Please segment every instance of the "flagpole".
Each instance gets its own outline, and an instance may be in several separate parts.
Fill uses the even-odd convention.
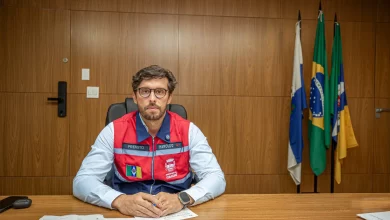
[[[317,193],[317,184],[318,186],[317,182],[318,178],[314,173],[314,183],[313,190],[314,188],[314,193]],[[321,0],[320,0],[319,7],[319,11],[323,11],[322,10]]]
[[[300,23],[301,19],[301,14],[299,9],[298,14],[298,19],[300,30],[299,30],[301,34],[301,23],[301,21]],[[301,184],[297,185],[297,189],[295,190],[297,190],[297,194],[301,193],[300,185]],[[300,34],[300,39],[301,37],[301,36]]]
[[[331,167],[330,190],[331,193],[334,193],[334,173],[335,169],[334,165],[335,161],[334,154],[335,148],[337,144],[332,138],[331,155]],[[337,15],[335,12],[334,23],[334,37],[335,35],[335,30],[337,22]],[[335,117],[337,117],[337,115],[332,116]],[[336,124],[335,126],[337,126]]]

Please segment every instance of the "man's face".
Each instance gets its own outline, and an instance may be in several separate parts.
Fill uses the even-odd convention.
[[[138,106],[139,111],[142,117],[147,120],[158,120],[163,117],[166,110],[167,105],[171,103],[172,95],[169,95],[168,88],[168,78],[158,78],[154,79],[143,80],[136,90],[133,95],[133,99]],[[150,96],[146,97],[141,96],[140,91],[140,87],[143,90],[152,89],[154,90],[150,91]],[[166,93],[164,97],[160,98],[156,98],[156,93],[161,96],[161,89],[165,89]]]

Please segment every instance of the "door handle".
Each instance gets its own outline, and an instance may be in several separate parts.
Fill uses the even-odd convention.
[[[390,109],[385,109],[387,108],[381,109],[383,108],[377,108],[375,112],[376,112],[376,118],[380,118],[380,114],[383,112],[390,112]]]
[[[67,82],[63,81],[59,81],[58,84],[58,97],[50,97],[46,100],[51,101],[57,101],[58,105],[58,117],[66,117],[66,110],[67,92]]]

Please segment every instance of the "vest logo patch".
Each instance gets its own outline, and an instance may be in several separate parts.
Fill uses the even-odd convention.
[[[149,145],[141,145],[133,144],[123,143],[122,145],[122,149],[134,150],[139,151],[149,151]]]
[[[142,178],[142,172],[141,167],[137,166],[130,165],[126,165],[126,176],[129,176],[137,178]]]
[[[175,164],[175,160],[172,158],[168,159],[167,159],[165,163],[165,170],[167,171],[166,176],[167,179],[169,179],[177,176],[176,168]]]
[[[162,144],[157,144],[157,150],[162,150],[171,149],[178,148],[182,148],[183,145],[182,142],[178,142],[174,143]]]

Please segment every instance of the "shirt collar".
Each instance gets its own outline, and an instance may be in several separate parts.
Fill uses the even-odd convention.
[[[148,138],[151,135],[148,133],[148,129],[141,117],[139,112],[137,112],[136,117],[136,125],[137,141],[140,142],[141,142]],[[166,142],[170,143],[170,115],[166,110],[166,113],[161,126],[157,134],[157,137]]]

